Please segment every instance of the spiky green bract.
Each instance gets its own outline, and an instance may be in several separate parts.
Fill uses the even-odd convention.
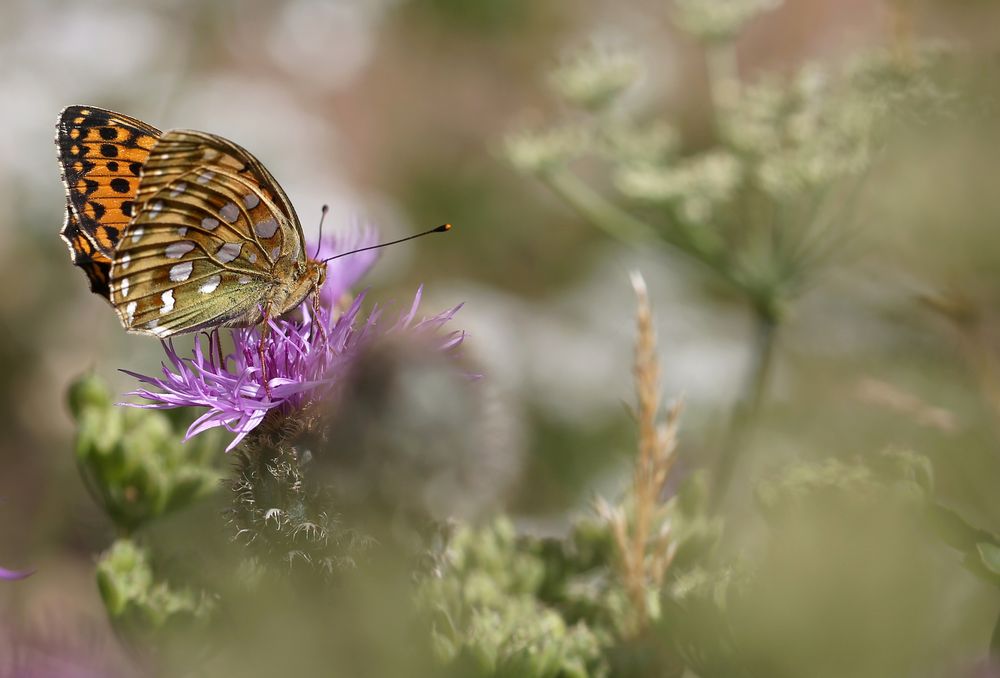
[[[286,419],[264,426],[250,435],[236,453],[235,478],[232,482],[233,503],[227,517],[236,541],[246,546],[251,556],[265,566],[274,565],[285,571],[309,571],[327,577],[356,566],[358,560],[372,545],[372,539],[340,521],[332,492],[309,471],[313,453],[309,448],[310,424],[316,424],[309,414],[303,412],[300,417]]]

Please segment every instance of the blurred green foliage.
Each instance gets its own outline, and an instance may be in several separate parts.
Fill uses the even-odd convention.
[[[211,619],[214,606],[213,601],[203,593],[197,593],[186,588],[175,589],[155,577],[149,551],[128,539],[117,539],[99,559],[97,565],[97,585],[113,625],[140,650],[144,651],[165,645],[170,634],[175,633],[184,635],[189,650],[193,650],[192,640]]]

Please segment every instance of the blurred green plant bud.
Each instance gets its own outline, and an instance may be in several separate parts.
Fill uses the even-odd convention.
[[[99,591],[113,625],[139,647],[159,646],[164,639],[158,635],[165,631],[182,631],[189,632],[199,624],[207,622],[214,609],[213,601],[204,594],[185,589],[174,589],[164,582],[157,582],[151,565],[149,551],[128,539],[118,539],[99,557],[96,574]]]
[[[89,491],[119,529],[130,532],[153,519],[183,507],[214,492],[218,487],[220,475],[210,464],[220,448],[216,435],[202,436],[184,445],[181,432],[175,431],[168,417],[157,411],[123,408],[112,403],[105,384],[90,374],[74,382],[69,389],[70,407],[77,421],[75,452],[80,470]]]

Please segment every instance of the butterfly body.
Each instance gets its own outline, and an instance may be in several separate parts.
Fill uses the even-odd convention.
[[[69,247],[74,264],[85,270],[93,291],[108,299],[128,332],[164,337],[219,326],[250,326],[293,309],[323,284],[327,266],[306,256],[303,232],[291,202],[272,175],[246,150],[223,137],[191,130],[161,131],[128,116],[93,107],[71,106],[61,113],[57,127],[57,147],[67,193],[67,219],[61,234]]]

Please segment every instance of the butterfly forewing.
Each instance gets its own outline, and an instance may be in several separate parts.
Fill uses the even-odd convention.
[[[111,268],[111,298],[125,327],[133,332],[153,334],[163,337],[211,326],[252,324],[258,321],[271,289],[282,283],[274,269],[303,257],[302,230],[287,197],[270,174],[245,149],[217,136],[184,130],[172,130],[160,137],[143,169],[137,197],[138,212],[121,237]]]
[[[76,264],[78,247],[74,244],[73,237],[83,237],[106,257],[111,258],[120,235],[135,214],[136,195],[142,169],[160,133],[157,129],[131,117],[95,107],[71,106],[61,112],[57,125],[56,145],[67,196],[69,217],[75,217],[75,226],[68,217],[61,234],[72,250]]]

